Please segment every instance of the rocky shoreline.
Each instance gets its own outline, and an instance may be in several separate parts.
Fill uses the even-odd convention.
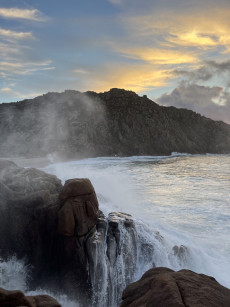
[[[106,218],[100,210],[96,194],[89,179],[70,179],[62,186],[61,181],[55,176],[47,174],[37,169],[19,167],[13,162],[0,159],[0,236],[1,258],[6,260],[14,254],[18,259],[23,259],[31,268],[29,284],[30,290],[40,287],[65,293],[84,306],[133,306],[230,306],[230,290],[220,285],[211,277],[185,270],[175,272],[166,268],[154,268],[144,274],[142,278],[133,284],[138,257],[145,261],[151,256],[152,250],[145,242],[138,242],[138,235],[134,220],[129,214],[118,212],[112,212]],[[13,292],[0,289],[0,306],[43,306],[60,306],[57,302],[48,296],[26,297],[19,291]],[[175,252],[179,257],[187,251],[185,247],[175,247]],[[137,244],[142,244],[139,250],[145,252],[137,254]]]

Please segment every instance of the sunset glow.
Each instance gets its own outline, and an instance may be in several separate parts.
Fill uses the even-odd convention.
[[[197,106],[200,97],[193,95],[192,100],[183,93],[183,104],[188,108],[197,110],[207,116],[216,119],[220,119],[230,122],[230,116],[222,115],[230,112],[229,78],[230,72],[230,36],[229,32],[230,24],[230,1],[220,0],[217,5],[215,1],[205,0],[201,3],[197,1],[151,1],[145,0],[141,2],[128,0],[103,0],[96,4],[95,1],[86,1],[81,3],[71,0],[67,4],[59,0],[46,2],[28,1],[17,1],[17,8],[13,0],[3,0],[0,6],[0,86],[1,102],[15,101],[51,91],[62,91],[66,89],[104,91],[114,87],[123,88],[135,91],[140,94],[146,94],[152,99],[166,105],[170,105],[170,98],[175,88],[179,91],[186,87],[188,95],[190,89],[196,85],[201,93],[207,107]],[[222,92],[210,97],[211,88],[214,92],[216,87],[220,87]],[[182,105],[172,97],[171,102],[176,106]],[[221,105],[216,101],[222,101]]]

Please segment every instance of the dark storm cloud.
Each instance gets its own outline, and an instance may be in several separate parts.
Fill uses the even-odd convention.
[[[173,106],[181,108],[185,108],[190,109],[207,117],[211,118],[215,120],[222,120],[230,124],[230,94],[222,89],[224,88],[215,86],[213,87],[197,85],[198,84],[191,84],[184,82],[180,82],[182,83],[169,94],[166,93],[157,99],[158,103],[165,106]]]
[[[197,69],[192,71],[186,70],[174,70],[175,75],[184,77],[191,81],[195,82],[200,81],[207,81],[211,79],[216,76],[224,76],[229,75],[230,77],[230,60],[219,62],[212,60],[208,61],[204,61],[202,65]]]

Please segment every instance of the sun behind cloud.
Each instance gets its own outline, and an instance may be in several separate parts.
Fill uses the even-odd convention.
[[[126,30],[123,37],[111,43],[111,49],[121,56],[139,62],[138,69],[133,69],[137,63],[130,65],[125,65],[126,71],[124,74],[124,64],[117,64],[114,74],[114,67],[111,63],[111,69],[105,73],[110,74],[105,76],[105,80],[111,80],[117,84],[121,84],[135,90],[140,91],[163,86],[170,84],[170,78],[172,83],[179,77],[173,73],[175,69],[184,69],[192,71],[202,66],[204,59],[213,59],[217,60],[222,59],[224,55],[228,53],[230,49],[230,37],[229,33],[230,23],[230,11],[221,8],[213,7],[206,11],[198,9],[192,11],[188,10],[182,13],[170,12],[163,14],[150,13],[142,15],[141,14],[131,15],[125,12],[119,17],[123,24]],[[152,68],[152,73],[146,72],[145,64]],[[109,76],[113,73],[113,77]]]
[[[198,86],[221,87],[224,93],[229,89],[229,81],[230,25],[230,3],[226,0],[221,0],[217,3],[213,0],[195,1],[167,0],[162,1],[113,0],[95,3],[90,6],[84,2],[72,2],[69,6],[60,2],[55,8],[48,2],[27,1],[22,5],[15,7],[15,1],[9,0],[8,7],[0,7],[1,26],[0,31],[0,76],[2,101],[10,99],[10,93],[14,93],[13,100],[20,94],[20,98],[27,97],[33,93],[53,91],[62,91],[68,88],[84,91],[90,90],[99,91],[106,91],[114,87],[124,88],[156,98],[169,93],[175,88],[181,89],[180,82],[184,80],[192,86],[196,82]],[[12,91],[5,91],[8,87]],[[206,89],[201,93],[208,93]]]

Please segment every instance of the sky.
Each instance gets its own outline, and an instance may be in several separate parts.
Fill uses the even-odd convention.
[[[88,0],[0,0],[0,102],[11,102],[34,97],[49,92],[61,92],[68,89],[78,90],[82,92],[90,90],[101,92],[107,91],[112,88],[122,88],[134,91],[140,95],[145,95],[162,105],[191,109],[205,116],[230,123],[230,0]]]

